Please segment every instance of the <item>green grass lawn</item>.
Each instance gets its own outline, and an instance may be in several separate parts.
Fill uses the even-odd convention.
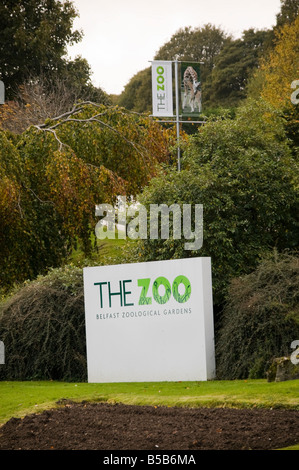
[[[12,417],[21,417],[27,414],[58,406],[57,402],[64,399],[76,401],[88,400],[93,401],[104,401],[112,403],[120,402],[126,404],[165,406],[184,406],[195,407],[199,406],[220,407],[285,407],[299,409],[299,380],[269,383],[265,380],[240,380],[236,381],[181,382],[128,383],[97,384],[87,383],[70,383],[49,381],[7,382],[0,382],[0,425]]]

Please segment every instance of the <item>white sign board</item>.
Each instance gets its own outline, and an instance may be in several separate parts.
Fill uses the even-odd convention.
[[[84,286],[87,353],[88,381],[97,383],[122,382],[178,381],[204,381],[215,377],[214,334],[212,295],[211,266],[210,258],[191,258],[186,259],[84,268]]]
[[[152,98],[153,116],[162,117],[173,117],[173,103],[172,80],[172,61],[152,61]]]

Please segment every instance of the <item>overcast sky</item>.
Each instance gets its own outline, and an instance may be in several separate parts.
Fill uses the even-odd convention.
[[[149,66],[149,62],[162,45],[166,43],[177,30],[186,26],[201,27],[208,23],[219,27],[236,38],[241,36],[242,31],[251,28],[261,29],[270,28],[276,23],[276,15],[280,10],[280,0],[74,0],[73,3],[78,10],[79,16],[74,23],[74,28],[83,30],[84,36],[81,42],[68,49],[69,57],[74,58],[77,54],[86,58],[91,67],[93,73],[92,80],[95,86],[99,86],[108,93],[119,94],[131,78],[138,72]]]

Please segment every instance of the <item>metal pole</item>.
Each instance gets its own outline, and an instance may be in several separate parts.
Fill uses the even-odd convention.
[[[178,76],[178,61],[175,61],[175,84],[176,104],[176,123],[177,139],[177,143],[178,149],[177,147],[178,163],[178,170],[180,173],[181,168],[180,155],[180,131],[179,112],[179,95]]]

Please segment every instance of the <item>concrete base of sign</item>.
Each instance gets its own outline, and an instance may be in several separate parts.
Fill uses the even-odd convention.
[[[88,381],[97,383],[120,382],[183,381],[204,381],[215,377],[214,332],[212,292],[211,258],[192,258],[186,259],[97,267],[84,268],[84,285],[87,347]]]

